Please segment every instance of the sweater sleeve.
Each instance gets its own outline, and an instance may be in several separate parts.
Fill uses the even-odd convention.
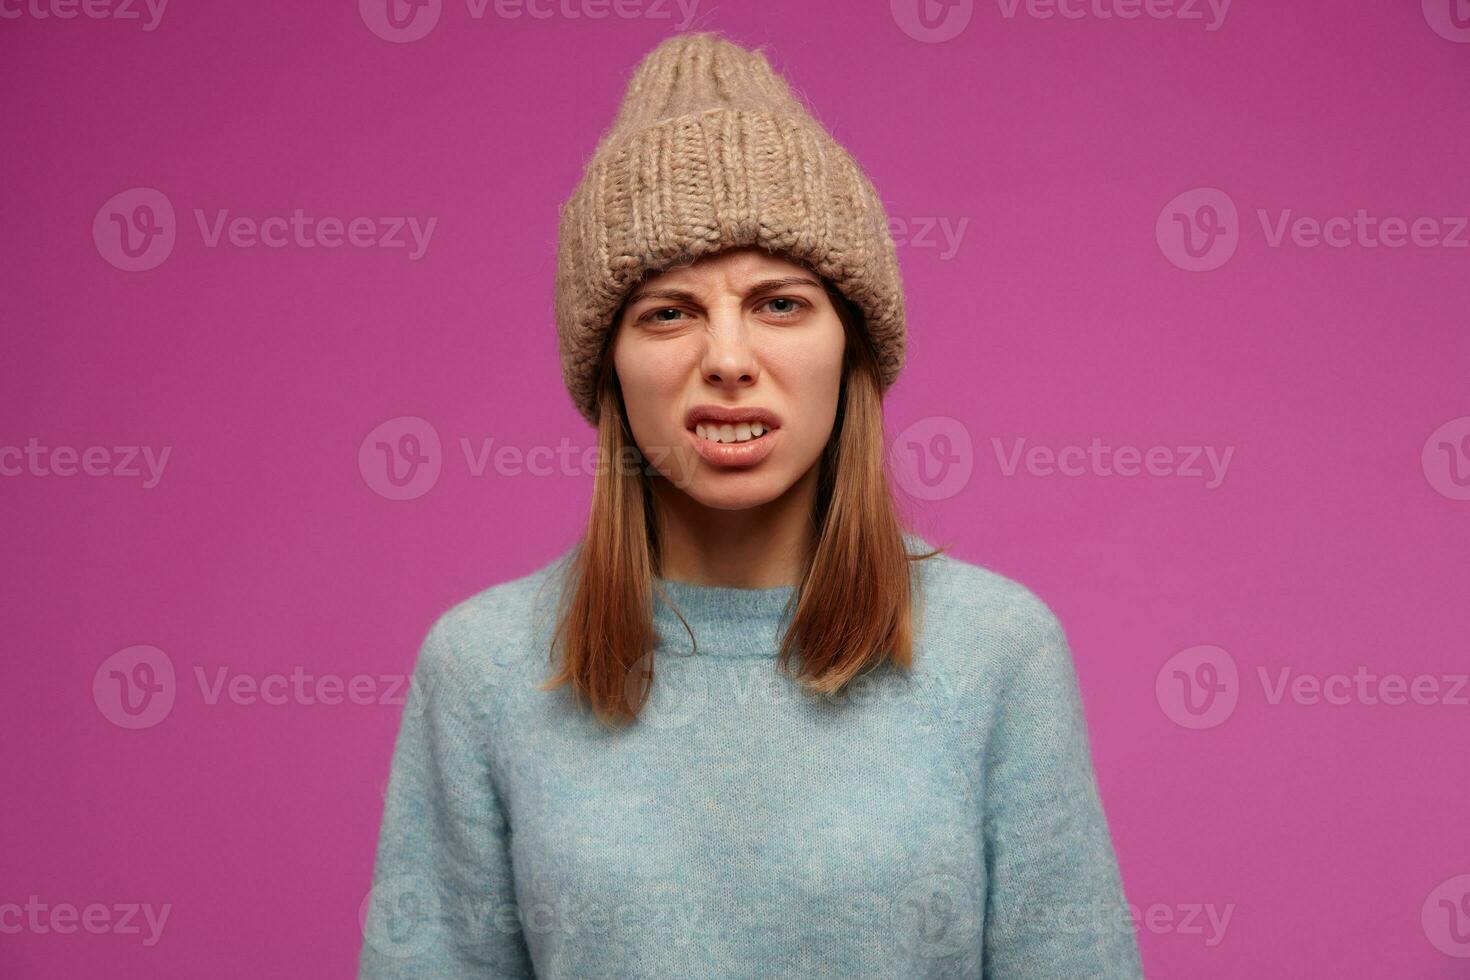
[[[493,731],[486,708],[492,685],[462,664],[443,618],[430,631],[419,652],[394,747],[376,855],[372,889],[365,903],[358,980],[463,978],[476,975],[526,979],[534,976],[520,926],[510,869],[507,819],[490,774],[486,744]]]
[[[1094,774],[1084,714],[1069,646],[1057,618],[1038,599],[1015,649],[1018,660],[1000,695],[984,764],[987,891],[983,933],[985,976],[1021,980],[1084,976],[1109,980],[1141,978],[1142,970],[1136,938],[1123,893],[1121,877]]]

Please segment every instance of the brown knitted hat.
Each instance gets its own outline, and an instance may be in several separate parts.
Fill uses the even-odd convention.
[[[580,414],[596,426],[596,372],[615,314],[631,288],[645,277],[728,248],[756,245],[809,266],[860,308],[877,351],[883,391],[889,388],[903,365],[905,350],[904,304],[899,268],[883,205],[862,168],[806,110],[760,52],[745,49],[710,31],[671,36],[649,52],[635,69],[612,127],[602,136],[571,198],[561,205],[555,286],[555,311],[564,382]]]

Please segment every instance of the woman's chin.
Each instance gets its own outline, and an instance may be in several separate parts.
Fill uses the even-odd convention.
[[[748,474],[744,476],[735,476],[727,471],[699,475],[684,491],[695,502],[713,510],[730,511],[746,510],[766,505],[778,499],[788,487],[774,485],[767,475]]]

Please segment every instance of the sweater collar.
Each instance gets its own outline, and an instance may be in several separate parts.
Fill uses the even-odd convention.
[[[656,581],[688,623],[689,631],[655,588],[653,622],[658,638],[656,651],[685,655],[776,659],[787,627],[795,610],[796,585],[756,588],[701,585],[656,576]],[[904,544],[911,554],[933,550],[925,539],[913,532],[904,532]],[[690,640],[689,629],[693,632],[698,647]]]
[[[781,641],[794,609],[795,585],[755,588],[701,585],[659,577],[657,581],[687,623],[697,642],[697,650],[679,617],[656,589],[654,599],[654,626],[658,636],[657,651],[681,655],[777,658]]]

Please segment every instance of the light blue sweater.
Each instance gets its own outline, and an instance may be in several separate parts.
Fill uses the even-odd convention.
[[[443,614],[424,641],[394,748],[358,978],[670,978],[1140,978],[1139,954],[1093,772],[1085,722],[1068,644],[1055,616],[1035,594],[1008,578],[946,555],[920,563],[924,607],[911,674],[885,665],[826,704],[777,672],[776,654],[794,586],[750,590],[663,581],[700,641],[695,654],[677,617],[659,600],[653,692],[637,723],[617,733],[576,708],[567,687],[542,693],[556,592],[569,551],[524,577],[489,588]],[[926,541],[910,534],[910,551],[930,550]]]

